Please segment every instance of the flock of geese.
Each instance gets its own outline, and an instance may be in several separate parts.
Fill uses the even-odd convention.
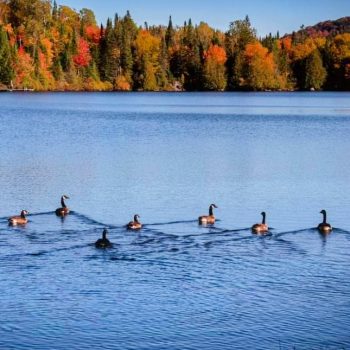
[[[212,225],[215,223],[216,219],[214,215],[214,208],[219,208],[214,204],[210,204],[209,211],[208,215],[199,216],[198,221],[199,225]],[[22,210],[20,216],[13,216],[8,219],[9,225],[12,226],[23,225],[27,224],[28,220],[26,216],[30,213],[26,210]],[[266,213],[262,211],[262,222],[255,224],[251,227],[253,233],[258,234],[265,234],[268,232],[269,228],[266,222]],[[318,229],[321,233],[326,234],[330,233],[332,231],[332,227],[327,221],[327,214],[325,210],[323,210],[319,213],[323,215],[323,222],[318,225]],[[70,198],[66,195],[61,196],[61,207],[56,209],[55,214],[60,217],[64,217],[70,213],[70,209],[66,206],[65,200]],[[107,238],[108,229],[104,229],[102,234],[102,238],[96,241],[95,246],[98,248],[107,248],[111,246],[111,242]],[[128,230],[138,230],[142,229],[142,224],[140,221],[140,216],[136,214],[133,221],[130,221],[126,226]]]

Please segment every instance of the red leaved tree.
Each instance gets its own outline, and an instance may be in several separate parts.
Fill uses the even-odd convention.
[[[87,41],[82,38],[80,38],[78,44],[77,50],[77,54],[73,57],[73,60],[77,67],[79,68],[88,66],[92,58],[90,52],[89,46]]]

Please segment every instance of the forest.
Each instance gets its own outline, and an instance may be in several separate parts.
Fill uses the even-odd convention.
[[[231,21],[226,32],[212,28],[206,23],[193,24],[190,18],[180,26],[173,24],[171,16],[166,25],[137,25],[129,12],[122,16],[116,14],[105,23],[99,25],[92,10],[84,8],[79,11],[48,0],[0,0],[0,90],[32,89],[36,91],[283,91],[306,90],[350,90],[350,19],[345,17],[339,26],[333,21],[323,22],[332,28],[327,31],[327,25],[303,28],[282,37],[278,33],[260,38],[248,18]]]

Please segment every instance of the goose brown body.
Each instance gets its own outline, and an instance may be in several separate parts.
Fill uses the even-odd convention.
[[[215,204],[211,204],[209,208],[209,215],[205,216],[200,216],[198,219],[199,224],[201,225],[214,224],[216,219],[213,212],[213,208],[218,208]]]
[[[109,232],[105,228],[102,234],[102,238],[98,239],[95,243],[95,247],[97,248],[104,249],[112,247],[112,243],[107,239],[107,233]]]
[[[127,229],[132,230],[140,230],[142,227],[142,225],[139,220],[140,216],[136,214],[134,217],[134,220],[129,222],[127,225]]]
[[[322,233],[327,234],[331,232],[332,230],[332,226],[328,223],[327,222],[327,214],[325,210],[323,210],[320,212],[323,216],[323,222],[318,225],[318,230]]]
[[[266,214],[267,213],[263,212],[261,214],[263,217],[262,223],[258,223],[253,225],[252,228],[253,233],[258,234],[263,234],[268,232],[269,228],[267,224],[266,223]]]
[[[20,216],[15,216],[11,217],[8,219],[9,225],[14,226],[21,225],[25,225],[28,221],[27,217],[25,216],[29,214],[28,211],[24,210],[22,210]]]
[[[63,217],[69,214],[70,210],[66,205],[65,203],[65,199],[69,199],[69,197],[65,195],[64,194],[61,198],[61,208],[57,208],[55,212],[57,216]]]

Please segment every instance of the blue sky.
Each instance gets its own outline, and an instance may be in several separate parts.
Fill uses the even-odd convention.
[[[278,29],[282,35],[297,29],[302,25],[312,25],[324,20],[350,16],[350,0],[225,0],[175,0],[169,1],[163,0],[57,0],[58,3],[70,6],[78,10],[84,7],[90,8],[94,11],[99,22],[106,20],[108,16],[112,17],[115,12],[124,16],[126,10],[130,10],[132,16],[138,24],[142,24],[146,21],[150,24],[167,24],[169,15],[172,15],[174,23],[180,25],[191,16],[194,24],[204,21],[216,28],[226,30],[231,21],[244,18],[248,14],[254,27],[258,30],[258,35],[264,35],[270,32],[275,33]]]

